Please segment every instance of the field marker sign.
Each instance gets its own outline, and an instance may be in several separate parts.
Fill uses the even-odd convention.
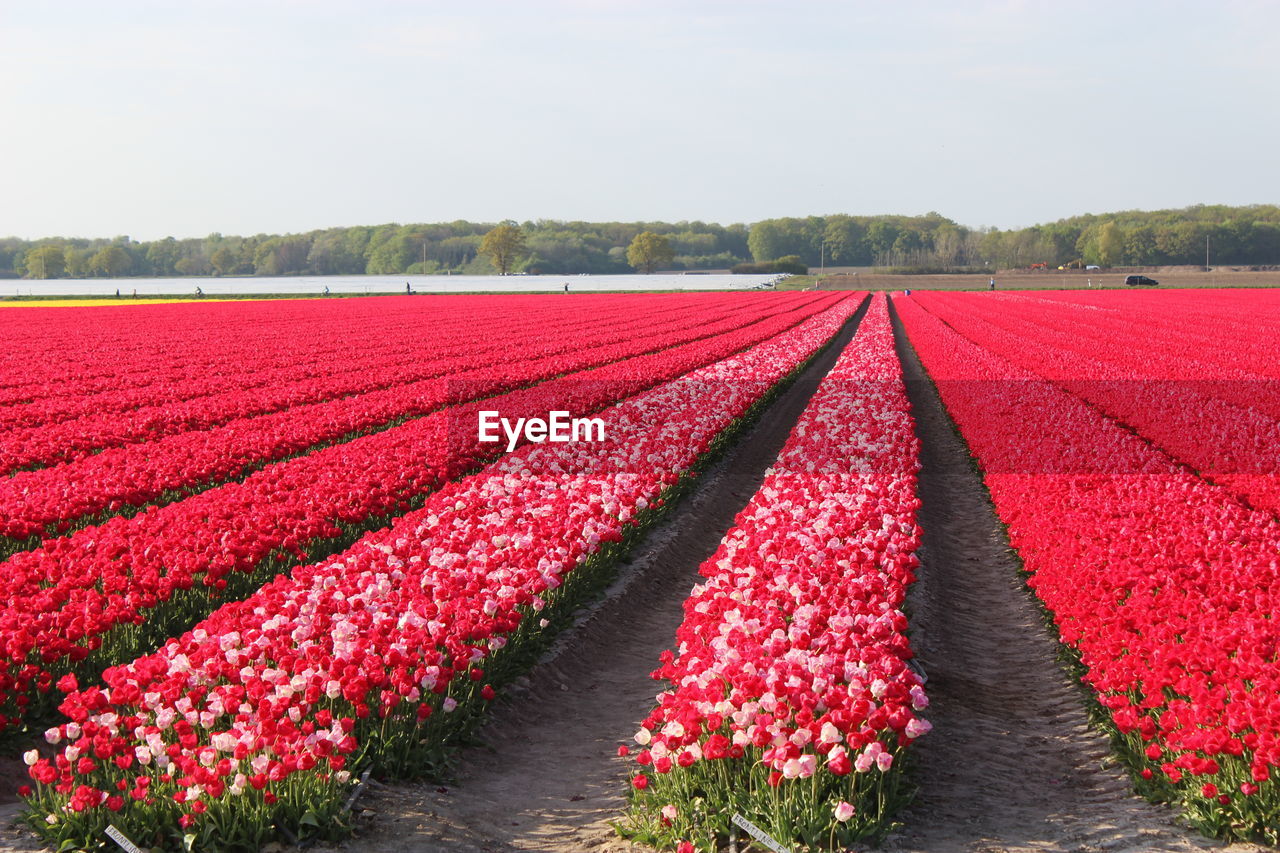
[[[736,812],[732,817],[732,823],[743,829],[754,839],[776,853],[791,853],[790,849],[780,843]]]
[[[114,824],[109,824],[104,833],[117,843],[116,844],[128,853],[146,853],[124,835]]]

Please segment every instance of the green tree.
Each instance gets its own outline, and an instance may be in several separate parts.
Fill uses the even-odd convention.
[[[646,230],[637,235],[631,242],[627,250],[627,261],[633,268],[642,269],[647,274],[651,274],[656,266],[670,262],[674,257],[674,252],[667,237]]]
[[[479,236],[451,236],[443,239],[428,250],[436,261],[443,267],[450,269],[459,269],[472,262],[480,251],[480,245],[483,239]]]
[[[406,235],[398,234],[380,243],[370,252],[365,272],[374,275],[395,275],[403,273],[414,259],[414,247]]]
[[[64,274],[65,268],[65,257],[63,248],[59,246],[46,245],[28,251],[25,257],[26,277],[36,279],[45,279],[56,278]]]
[[[167,237],[162,240],[151,243],[146,250],[145,255],[154,275],[162,277],[171,276],[176,272],[176,265],[183,257],[182,248],[174,237]]]
[[[1137,265],[1146,265],[1156,263],[1158,255],[1156,245],[1155,230],[1150,226],[1143,225],[1129,229],[1124,235],[1123,248],[1123,259],[1126,264]]]
[[[762,262],[772,260],[784,253],[785,235],[777,220],[766,220],[755,224],[751,227],[748,238],[748,246],[754,262]]]
[[[508,274],[517,259],[525,250],[525,237],[519,226],[514,222],[509,220],[500,224],[485,234],[479,248],[480,254],[486,255],[502,276]]]
[[[1119,262],[1124,250],[1124,232],[1115,222],[1107,222],[1099,230],[1096,245],[1097,256],[1100,264],[1105,267],[1113,266]]]
[[[89,263],[93,253],[91,249],[68,248],[64,251],[66,272],[69,277],[76,278],[86,277],[89,273]]]
[[[866,239],[868,247],[872,253],[875,264],[884,262],[881,257],[889,253],[900,235],[901,231],[895,224],[881,219],[875,219],[868,228]]]
[[[847,264],[870,263],[870,258],[864,256],[865,227],[851,216],[837,215],[829,218],[822,238],[826,244],[826,256],[829,262]]]
[[[91,274],[107,277],[118,277],[126,275],[133,269],[133,263],[128,252],[117,244],[99,249],[89,261],[89,270]]]
[[[347,229],[336,229],[319,234],[314,241],[307,259],[307,267],[310,272],[323,275],[364,273],[366,267],[363,246],[358,239],[350,239]]]
[[[258,275],[275,276],[301,273],[305,271],[311,244],[310,238],[304,235],[291,235],[282,237],[273,237],[261,243],[257,248],[254,255],[254,272]]]
[[[211,264],[217,275],[226,275],[232,273],[238,263],[238,257],[235,251],[223,244],[213,251],[209,258]]]
[[[210,274],[212,267],[209,259],[202,254],[196,254],[181,258],[175,263],[175,273],[184,276],[201,276]]]

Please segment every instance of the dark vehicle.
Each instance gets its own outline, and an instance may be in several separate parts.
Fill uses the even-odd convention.
[[[1124,282],[1128,286],[1154,286],[1159,284],[1158,281],[1143,275],[1127,275]]]

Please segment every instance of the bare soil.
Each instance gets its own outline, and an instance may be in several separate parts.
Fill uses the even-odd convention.
[[[819,289],[876,290],[986,290],[991,276],[996,279],[997,290],[1119,288],[1156,291],[1172,288],[1208,288],[1273,287],[1280,286],[1280,271],[1257,271],[1219,267],[1206,271],[1196,267],[1148,268],[1056,271],[1004,270],[986,274],[907,275],[874,273],[866,269],[829,271],[821,280]],[[1132,273],[1146,274],[1160,282],[1157,287],[1124,288],[1124,277]]]
[[[1235,853],[1265,849],[1250,845],[1224,846],[1174,824],[1172,810],[1150,804],[1133,793],[1125,773],[1111,761],[1108,740],[1088,725],[1084,688],[1070,678],[1057,659],[1058,643],[1049,633],[1038,604],[1022,582],[1017,561],[969,454],[895,318],[895,332],[922,448],[920,523],[924,531],[919,578],[909,596],[912,643],[927,673],[933,731],[917,743],[919,797],[902,817],[904,828],[886,841],[885,849],[896,851],[1019,853],[1035,851],[1187,851],[1227,848]]]

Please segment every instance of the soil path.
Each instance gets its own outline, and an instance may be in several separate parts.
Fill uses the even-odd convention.
[[[1173,812],[1137,798],[1122,770],[1109,764],[1109,743],[1087,724],[1082,686],[1073,683],[1056,658],[1057,644],[1045,628],[1038,606],[1021,581],[1017,564],[979,475],[894,315],[895,333],[922,449],[921,492],[922,566],[910,596],[912,643],[928,675],[929,713],[934,730],[917,744],[919,798],[902,817],[905,828],[886,841],[886,849],[898,851],[980,851],[984,853],[1042,851],[1190,851],[1223,847],[1173,824]],[[1232,845],[1233,853],[1264,849],[1248,845]]]
[[[735,517],[757,489],[814,391],[851,337],[866,304],[829,347],[702,478],[698,488],[675,509],[668,522],[655,529],[620,568],[621,576],[604,598],[560,638],[542,662],[500,700],[479,736],[482,743],[459,756],[457,781],[447,786],[395,786],[377,789],[360,803],[374,812],[360,836],[346,846],[364,853],[388,853],[408,849],[453,850],[616,851],[638,849],[618,837],[609,823],[622,815],[630,763],[615,754],[652,708],[659,685],[650,678],[662,650],[669,648],[682,615],[682,603],[698,579],[697,567],[713,553]]]

